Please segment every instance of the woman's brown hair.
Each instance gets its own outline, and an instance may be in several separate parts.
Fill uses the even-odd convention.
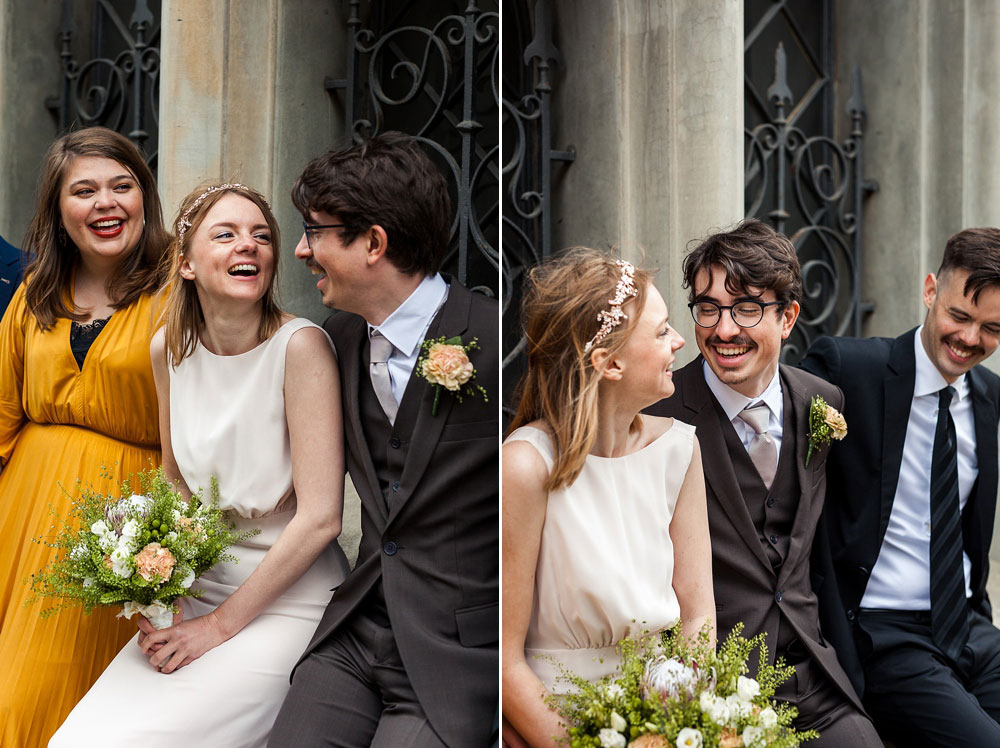
[[[585,350],[601,326],[598,313],[607,311],[623,272],[612,254],[584,247],[574,247],[529,271],[526,293],[522,306],[523,329],[527,348],[528,367],[518,386],[517,408],[509,430],[540,419],[549,426],[555,450],[555,461],[544,488],[549,491],[572,484],[579,474],[597,436],[598,394],[601,374],[592,364],[592,351],[601,347],[614,356],[625,345],[643,306],[652,274],[639,268],[635,272],[636,294],[622,305],[628,318],[599,340],[590,351]],[[630,430],[640,428],[638,415]]]
[[[69,166],[77,157],[88,156],[112,159],[126,168],[136,181],[142,193],[144,226],[138,243],[107,278],[105,289],[113,308],[121,309],[133,303],[140,295],[153,292],[159,287],[162,277],[161,261],[170,239],[164,225],[155,179],[138,148],[123,135],[103,127],[90,127],[73,132],[56,139],[47,150],[42,169],[35,212],[24,241],[24,249],[34,256],[25,273],[25,297],[27,305],[43,330],[49,329],[59,317],[82,321],[88,316],[66,301],[78,259],[78,249],[61,228],[60,195],[64,178]]]
[[[280,234],[278,224],[265,198],[254,189],[235,183],[208,182],[195,189],[182,201],[174,224],[177,234],[171,243],[164,262],[170,264],[166,273],[167,283],[162,293],[165,297],[163,316],[165,324],[165,341],[169,364],[175,367],[195,350],[204,317],[194,281],[183,278],[180,274],[180,266],[200,225],[211,208],[226,194],[236,194],[254,203],[261,211],[270,232],[273,256],[271,280],[261,301],[262,306],[258,329],[258,339],[261,343],[272,336],[281,325],[282,312],[277,299],[277,283],[279,268]]]

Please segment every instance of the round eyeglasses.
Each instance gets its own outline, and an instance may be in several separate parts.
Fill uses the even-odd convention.
[[[755,326],[761,321],[765,309],[770,306],[784,307],[786,303],[781,301],[763,302],[752,300],[743,300],[727,307],[708,300],[702,300],[689,303],[688,306],[691,312],[693,319],[698,326],[705,328],[712,328],[720,321],[723,310],[728,310],[735,324],[744,328],[750,328]]]

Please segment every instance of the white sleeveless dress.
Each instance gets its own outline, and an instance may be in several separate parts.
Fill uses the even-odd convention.
[[[615,647],[622,639],[671,628],[680,618],[679,604],[672,587],[673,548],[668,529],[684,478],[693,454],[695,427],[676,420],[664,434],[639,451],[616,459],[588,455],[581,473],[571,485],[549,493],[536,570],[532,611],[525,642],[526,661],[551,693],[567,692],[569,685],[559,679],[559,664],[590,681],[615,673],[620,660]],[[527,441],[537,449],[551,472],[555,455],[550,436],[535,427],[521,427],[509,435],[505,441]]]
[[[232,638],[169,676],[155,672],[133,639],[121,651],[51,739],[49,748],[94,745],[127,748],[184,748],[188,746],[263,747],[289,685],[290,671],[310,640],[335,588],[342,583],[349,566],[339,545],[333,542],[298,581]],[[190,489],[208,488],[211,476],[218,477],[221,505],[240,529],[259,528],[261,533],[231,550],[240,563],[220,563],[197,580],[193,588],[205,590],[204,597],[182,599],[185,620],[212,612],[251,574],[295,513],[289,441],[283,395],[286,346],[294,332],[315,325],[301,318],[287,322],[268,340],[248,352],[233,356],[216,356],[201,345],[175,369],[168,367],[170,382],[171,443],[179,470]]]

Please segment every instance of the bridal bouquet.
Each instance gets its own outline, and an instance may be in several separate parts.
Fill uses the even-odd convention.
[[[122,483],[120,500],[84,488],[74,504],[72,514],[80,523],[77,530],[61,519],[62,531],[55,543],[48,544],[64,551],[50,566],[30,578],[33,594],[28,603],[44,598],[56,598],[59,602],[41,612],[43,618],[79,602],[88,614],[97,606],[123,605],[122,617],[130,618],[137,612],[149,618],[156,628],[170,627],[176,598],[201,596],[201,592],[192,588],[193,580],[221,560],[238,561],[225,550],[256,532],[234,532],[218,507],[218,486],[213,478],[207,503],[199,492],[186,501],[170,484],[161,468],[140,473]]]
[[[819,735],[814,731],[797,733],[791,725],[797,713],[794,707],[773,701],[774,690],[795,671],[781,660],[769,665],[764,633],[747,641],[739,624],[716,652],[711,645],[707,627],[702,630],[693,644],[682,636],[679,625],[659,635],[621,641],[619,674],[591,682],[565,671],[561,677],[573,687],[573,692],[549,697],[569,728],[570,748],[769,748],[790,748]],[[760,663],[756,679],[746,677],[750,652],[759,648]]]

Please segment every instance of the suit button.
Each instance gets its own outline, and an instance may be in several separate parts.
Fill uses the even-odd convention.
[[[852,609],[851,609],[846,612],[846,616],[848,620],[853,622],[855,619],[856,615],[854,610]]]
[[[394,492],[398,492],[400,486],[400,482],[397,481],[392,484],[392,491]]]
[[[383,546],[384,553],[390,556],[394,555],[397,551],[397,544],[392,541],[387,541]]]
[[[766,502],[766,506],[770,508],[774,506],[775,502],[776,501],[772,498],[768,498]]]
[[[779,604],[782,600],[782,594],[781,590],[778,590],[775,595],[775,599]]]
[[[776,535],[772,534],[768,537],[771,543],[776,545],[778,541]]]
[[[861,576],[866,577],[869,575],[869,571],[866,567],[862,566],[858,566],[858,571]]]
[[[390,440],[390,444],[391,448],[396,449],[400,447],[401,443],[400,439],[394,435]]]

